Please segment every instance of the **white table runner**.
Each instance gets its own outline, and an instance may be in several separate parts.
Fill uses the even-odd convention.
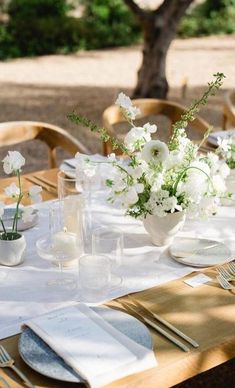
[[[24,232],[27,242],[27,256],[25,261],[21,266],[11,268],[0,266],[0,339],[20,332],[21,323],[35,316],[73,303],[79,300],[79,292],[62,290],[54,289],[47,285],[47,281],[52,278],[56,271],[52,264],[38,257],[36,252],[35,243],[38,238],[48,232],[48,203],[44,202],[38,206],[39,210],[39,224],[34,228]],[[124,241],[125,249],[122,266],[118,270],[123,279],[122,284],[108,293],[107,300],[131,293],[147,289],[182,277],[194,271],[195,268],[183,265],[171,259],[167,249],[153,246],[148,235],[144,229],[141,222],[123,215],[123,210],[114,208],[104,203],[104,194],[97,195],[93,211],[93,226],[108,225],[119,227],[124,233]],[[178,236],[202,237],[222,241],[229,246],[235,255],[235,207],[223,207],[216,216],[206,221],[187,221],[184,228]]]

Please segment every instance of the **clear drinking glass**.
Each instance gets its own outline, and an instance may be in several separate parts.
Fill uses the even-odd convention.
[[[110,263],[109,258],[103,255],[85,255],[80,258],[79,263],[79,285],[81,289],[81,297],[82,301],[91,303],[100,302],[105,299],[107,294],[110,282]]]
[[[78,194],[82,192],[78,190],[76,183],[76,170],[74,169],[65,169],[67,170],[59,171],[57,175],[58,183],[58,197],[59,199],[63,199],[69,196],[79,195]]]
[[[81,211],[81,207],[78,206],[76,211],[74,211],[74,218],[78,221],[71,223],[67,209],[67,199],[63,201],[58,200],[52,202],[49,206],[49,233],[45,236],[41,238],[36,242],[36,246],[39,256],[54,263],[54,264],[58,265],[60,274],[54,279],[48,282],[49,285],[56,285],[76,288],[77,279],[78,259],[82,255],[83,251],[82,225],[79,220]],[[63,271],[66,267],[69,271]]]
[[[114,286],[119,285],[122,281],[121,277],[115,273],[118,268],[121,264],[121,259],[122,261],[124,243],[123,242],[123,233],[117,228],[103,226],[94,230],[92,234],[92,255],[105,255],[109,258],[111,266],[111,284]]]

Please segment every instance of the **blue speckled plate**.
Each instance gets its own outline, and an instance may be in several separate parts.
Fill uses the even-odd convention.
[[[24,361],[34,370],[48,377],[67,382],[83,382],[83,379],[71,368],[39,337],[30,329],[26,327],[21,334],[18,346],[19,346],[19,352]],[[152,348],[152,340],[149,331],[144,324],[133,317],[125,313],[112,309],[104,307],[93,307],[94,311],[101,315],[107,322],[124,334],[136,342],[150,349]]]

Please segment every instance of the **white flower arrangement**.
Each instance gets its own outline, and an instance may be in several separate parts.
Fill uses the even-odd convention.
[[[223,139],[219,137],[217,140],[218,146],[218,147],[216,151],[218,155],[219,155],[223,158],[230,169],[235,169],[235,137],[233,136],[232,136],[227,139]]]
[[[217,72],[215,81],[208,84],[208,88],[201,99],[193,103],[177,123],[173,127],[173,133],[168,143],[152,139],[152,135],[157,131],[157,126],[146,123],[143,127],[135,126],[134,121],[140,112],[138,108],[133,105],[131,99],[123,93],[120,93],[116,101],[131,128],[125,137],[123,144],[109,136],[104,128],[100,128],[87,119],[74,113],[68,115],[71,120],[89,127],[93,132],[98,132],[103,141],[111,141],[114,149],[118,147],[127,155],[129,159],[117,160],[113,154],[108,160],[116,169],[110,173],[110,178],[107,179],[107,184],[110,188],[109,201],[114,202],[119,201],[130,216],[143,219],[149,214],[163,217],[170,213],[183,212],[196,216],[208,216],[216,213],[220,198],[225,196],[226,188],[224,180],[228,172],[217,156],[212,153],[205,155],[200,154],[199,150],[200,146],[193,143],[187,136],[185,129],[189,121],[193,120],[195,115],[199,110],[199,105],[205,105],[209,96],[214,94],[217,89],[221,86],[224,75]],[[206,139],[210,131],[209,129],[202,142]]]
[[[15,183],[10,184],[4,191],[6,196],[12,199],[16,202],[15,212],[13,218],[12,226],[11,230],[6,230],[4,223],[4,213],[6,206],[4,202],[0,201],[0,222],[2,226],[3,231],[0,235],[0,239],[5,240],[13,240],[19,238],[20,236],[18,232],[18,221],[20,216],[24,222],[29,222],[33,219],[34,215],[34,209],[31,207],[25,207],[20,203],[24,197],[29,197],[32,203],[40,202],[42,198],[40,194],[42,190],[41,186],[34,185],[30,187],[28,191],[23,191],[21,183],[21,170],[25,163],[25,158],[17,151],[8,151],[7,156],[2,160],[3,164],[3,168],[4,172],[8,175],[12,173],[16,174],[18,181],[18,185]]]

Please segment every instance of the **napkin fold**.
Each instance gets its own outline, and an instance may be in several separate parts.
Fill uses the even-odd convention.
[[[101,387],[125,376],[140,372],[147,369],[155,367],[157,364],[153,351],[137,343],[116,329],[90,308],[82,303],[71,306],[54,311],[27,321],[24,325],[28,326],[50,346],[59,356],[88,382],[91,387]]]

